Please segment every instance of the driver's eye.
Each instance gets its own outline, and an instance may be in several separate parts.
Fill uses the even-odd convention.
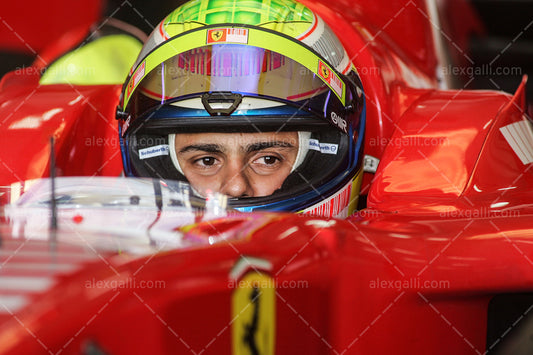
[[[277,157],[271,156],[266,156],[264,157],[263,157],[265,165],[266,164],[271,165],[276,163],[278,159]]]
[[[211,157],[205,157],[201,159],[203,164],[203,165],[207,166],[211,166],[215,164],[215,158]]]

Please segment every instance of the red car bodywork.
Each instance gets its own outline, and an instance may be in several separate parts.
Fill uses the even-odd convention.
[[[338,35],[361,75],[366,99],[366,132],[365,153],[381,160],[377,172],[366,175],[361,192],[368,195],[368,208],[345,220],[272,213],[231,216],[220,221],[194,224],[181,232],[200,240],[224,234],[225,242],[157,253],[142,257],[95,249],[88,243],[59,243],[51,250],[49,242],[15,238],[14,227],[6,223],[1,228],[0,300],[22,299],[26,305],[15,312],[6,303],[0,311],[0,353],[76,353],[90,341],[109,353],[231,353],[232,331],[240,316],[232,311],[233,283],[250,271],[261,272],[275,280],[274,348],[277,353],[336,354],[465,354],[484,353],[493,345],[487,343],[488,303],[495,295],[533,290],[532,172],[530,163],[524,164],[500,129],[524,121],[524,83],[513,95],[492,91],[442,90],[436,72],[441,60],[432,34],[435,30],[444,32],[444,46],[454,49],[449,55],[461,63],[469,34],[480,29],[465,2],[449,1],[442,10],[441,24],[436,24],[424,1],[359,1],[302,1],[321,16]],[[114,117],[120,86],[39,85],[39,71],[29,68],[6,75],[0,84],[1,185],[49,176],[49,136],[55,136],[58,173],[64,176],[121,175],[117,122]],[[106,282],[135,278],[137,283],[118,288],[105,287]],[[158,280],[165,289],[137,287],[139,282]],[[46,279],[42,287],[31,286],[31,276]],[[243,259],[245,267],[234,281],[231,275]],[[58,237],[76,237],[71,230],[58,230]],[[91,239],[91,232],[78,237],[83,241]],[[267,261],[257,265],[247,259]]]

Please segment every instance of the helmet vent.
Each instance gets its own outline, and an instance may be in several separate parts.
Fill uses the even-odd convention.
[[[242,95],[236,93],[228,92],[214,92],[210,93],[206,93],[202,95],[202,103],[205,108],[211,116],[219,116],[223,115],[227,116],[234,112],[242,101]]]

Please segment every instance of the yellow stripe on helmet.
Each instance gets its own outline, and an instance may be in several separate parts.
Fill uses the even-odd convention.
[[[135,89],[145,76],[163,62],[181,53],[203,46],[211,44],[230,43],[237,43],[261,48],[275,52],[292,59],[296,61],[318,76],[332,91],[339,99],[344,106],[346,99],[346,86],[339,76],[326,62],[322,60],[312,51],[296,40],[290,39],[271,32],[256,28],[250,28],[239,26],[235,26],[230,29],[242,29],[247,31],[247,43],[237,42],[218,42],[208,41],[208,31],[212,31],[214,28],[202,28],[176,37],[166,42],[152,52],[140,63],[131,76],[128,81],[124,95],[124,102],[123,107],[125,109]],[[228,29],[221,26],[220,29]]]

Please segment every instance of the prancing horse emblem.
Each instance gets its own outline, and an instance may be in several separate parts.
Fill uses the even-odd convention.
[[[217,30],[212,32],[211,31],[211,36],[214,42],[215,41],[220,41],[223,35],[223,31],[221,30]]]
[[[275,342],[276,306],[276,287],[275,282],[268,274],[257,271],[251,271],[244,275],[244,277],[235,278],[235,289],[232,296],[232,315],[231,319],[232,337],[232,355],[274,355]]]
[[[324,66],[323,65],[321,69],[322,71],[322,75],[326,80],[329,76],[329,70]]]
[[[256,343],[256,335],[258,328],[259,315],[260,299],[260,293],[258,287],[254,286],[252,291],[250,294],[250,301],[252,305],[253,309],[253,316],[249,324],[244,324],[244,334],[243,339],[244,345],[248,347],[252,355],[259,355],[258,347]]]

